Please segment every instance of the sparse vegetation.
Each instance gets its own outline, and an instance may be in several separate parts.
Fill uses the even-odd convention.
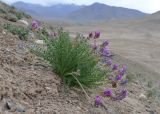
[[[160,89],[159,85],[157,86],[156,86],[152,84],[148,87],[150,87],[147,92],[147,97],[150,99],[152,99],[152,102],[157,103],[159,103],[160,105]],[[148,83],[153,83],[151,81]]]
[[[135,81],[136,77],[135,74],[133,74],[129,72],[130,73],[127,73],[126,77],[128,80],[128,82],[132,82]]]
[[[10,21],[15,22],[20,19],[25,18],[29,19],[30,18],[32,17],[22,12],[17,10],[14,6],[10,6],[0,1],[0,7],[1,5],[0,12],[1,13],[3,14],[0,14],[0,16]]]
[[[0,13],[6,13],[6,11],[5,10],[0,8]]]
[[[7,13],[4,18],[7,20],[14,22],[17,22],[18,20],[17,16],[11,13]]]
[[[19,27],[11,24],[5,24],[4,23],[3,28],[8,30],[10,32],[15,35],[19,35],[17,36],[22,40],[27,40],[28,39],[29,31],[28,29],[27,31],[27,29],[23,27]]]

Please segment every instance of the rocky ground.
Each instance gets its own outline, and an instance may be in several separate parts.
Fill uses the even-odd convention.
[[[145,82],[141,83],[140,79],[135,79],[134,81],[129,83],[128,88],[129,92],[128,97],[123,100],[118,102],[116,101],[111,101],[107,98],[104,103],[105,107],[98,107],[98,108],[94,106],[94,99],[96,92],[93,92],[90,94],[91,98],[91,104],[86,100],[85,96],[81,90],[76,88],[72,88],[65,90],[60,78],[55,74],[49,66],[46,61],[44,61],[40,58],[37,57],[33,54],[29,52],[28,48],[33,44],[36,39],[35,37],[31,38],[31,36],[28,41],[21,41],[17,36],[13,35],[5,30],[1,26],[0,31],[0,114],[61,114],[160,114],[160,110],[157,104],[151,100],[146,97],[146,92],[148,88],[147,87]],[[0,18],[0,24],[8,23],[12,23]],[[27,26],[21,23],[17,22],[13,24],[21,26]],[[115,60],[121,61],[120,57],[117,54],[118,59],[115,58]],[[23,47],[19,46],[23,44]]]

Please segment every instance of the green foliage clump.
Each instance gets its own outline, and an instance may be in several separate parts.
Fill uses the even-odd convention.
[[[147,97],[153,100],[153,102],[158,102],[156,103],[160,104],[160,89],[159,85],[157,86],[154,85],[153,87],[153,83],[151,86],[148,87],[150,87],[147,92]],[[152,83],[151,81],[150,83]]]
[[[46,28],[43,27],[40,32],[42,33],[42,35],[46,36],[44,37],[49,37],[49,35]]]
[[[89,43],[83,41],[79,38],[74,39],[76,40],[71,40],[71,39],[68,32],[65,32],[61,30],[59,30],[57,38],[53,40],[54,39],[49,39],[48,37],[44,37],[44,40],[47,47],[46,50],[41,49],[37,47],[37,48],[32,49],[33,52],[39,56],[40,56],[49,62],[53,69],[63,80],[66,83],[70,86],[77,86],[82,85],[85,87],[91,87],[101,83],[100,82],[106,78],[106,71],[98,67],[98,62],[97,57],[93,54],[91,49],[89,45]]]
[[[6,29],[10,32],[15,35],[19,35],[17,36],[22,40],[27,40],[28,38],[29,32],[26,28],[22,27],[19,27],[14,25],[8,24],[4,24],[3,28],[4,26],[4,29]]]
[[[21,19],[25,17],[28,18],[30,17],[21,12],[16,12],[15,15],[16,15],[18,19]]]
[[[24,13],[24,12],[21,11],[16,9],[14,6],[10,6],[0,1],[0,17],[5,18],[5,19],[10,21],[15,22],[19,19],[26,18],[28,19],[32,17],[30,16],[29,15]]]
[[[6,11],[5,10],[0,8],[0,13],[6,13]]]
[[[127,76],[126,74],[126,78],[127,78],[129,82],[131,82],[135,81],[136,78],[134,73],[133,75],[131,72],[128,72]]]
[[[14,22],[17,22],[18,20],[17,16],[11,13],[7,13],[4,18],[7,20]]]

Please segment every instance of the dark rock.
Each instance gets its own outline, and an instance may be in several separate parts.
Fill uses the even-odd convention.
[[[9,111],[10,110],[14,107],[15,107],[16,104],[11,101],[7,101],[6,103],[6,107]]]
[[[5,108],[8,110],[13,110],[19,112],[26,112],[26,108],[24,106],[20,105],[16,105],[16,103],[12,102],[14,101],[9,100],[7,102],[6,100]]]

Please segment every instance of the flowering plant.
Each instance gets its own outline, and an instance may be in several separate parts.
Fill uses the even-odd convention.
[[[110,73],[110,75],[108,78],[108,83],[112,85],[112,88],[108,88],[106,89],[98,95],[96,96],[95,101],[95,105],[98,106],[102,104],[102,98],[105,97],[110,98],[113,100],[121,100],[127,96],[127,91],[125,88],[119,89],[114,89],[117,88],[123,85],[123,88],[126,83],[127,83],[127,79],[124,78],[124,76],[127,68],[124,64],[121,69],[118,64],[113,64],[112,59],[112,55],[110,51],[108,46],[109,44],[108,40],[106,40],[100,45],[98,45],[97,41],[100,36],[100,32],[93,32],[89,33],[89,37],[87,38],[86,38],[82,35],[77,36],[74,40],[71,40],[71,39],[68,32],[65,32],[61,29],[57,31],[59,32],[55,32],[49,35],[57,38],[51,39],[47,37],[49,36],[43,36],[43,37],[46,47],[45,49],[33,49],[32,51],[36,54],[42,57],[50,63],[53,69],[62,79],[62,80],[70,86],[80,86],[86,95],[88,97],[89,97],[84,89],[84,87],[89,87],[101,84],[107,79],[106,75]],[[33,28],[37,28],[33,22]],[[90,45],[90,40],[94,43]]]
[[[124,99],[127,95],[128,93],[125,87],[126,83],[127,85],[128,80],[125,75],[127,68],[127,66],[123,64],[121,68],[118,64],[113,64],[112,59],[112,55],[109,49],[109,44],[108,40],[105,40],[102,44],[98,46],[97,40],[100,36],[100,32],[95,32],[95,35],[93,35],[93,32],[90,32],[89,34],[89,38],[87,39],[93,39],[93,43],[94,42],[91,46],[94,53],[94,54],[99,55],[100,59],[100,65],[105,67],[105,68],[110,70],[111,72],[109,77],[108,75],[107,82],[109,83],[106,83],[111,85],[110,88],[106,88],[104,91],[100,92],[100,94],[95,97],[95,105],[98,106],[103,104],[102,101],[103,101],[102,98],[105,97],[110,98],[112,100],[117,101],[115,100],[120,100]]]

